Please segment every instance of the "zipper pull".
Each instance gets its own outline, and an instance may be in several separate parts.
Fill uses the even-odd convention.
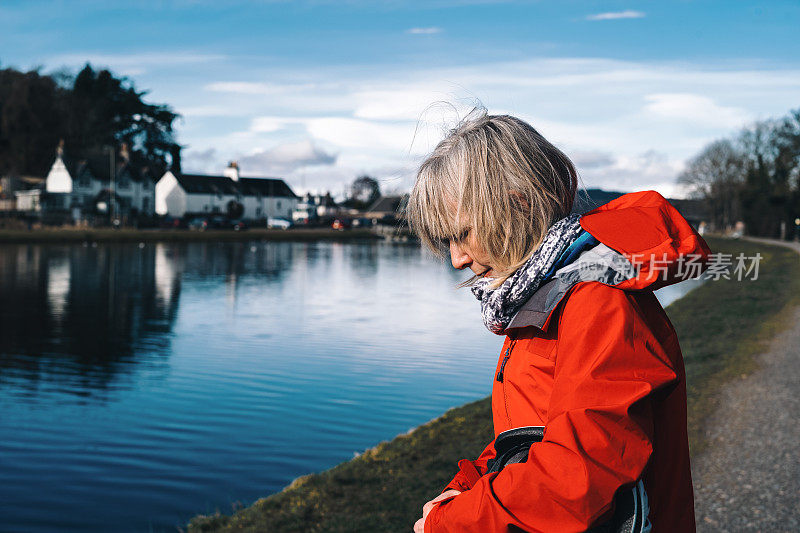
[[[503,375],[504,369],[508,360],[510,356],[511,349],[513,345],[513,341],[507,349],[504,355],[504,357],[499,370],[496,376],[496,381],[503,383]]]

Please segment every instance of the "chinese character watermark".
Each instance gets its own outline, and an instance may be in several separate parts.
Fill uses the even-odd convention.
[[[665,252],[660,254],[608,254],[597,261],[587,261],[577,265],[581,280],[586,281],[594,280],[617,285],[626,280],[644,277],[651,280],[661,279],[667,281],[671,279],[676,281],[706,279],[715,280],[758,280],[760,263],[763,257],[760,253],[750,256],[740,253],[735,256],[730,253],[690,254],[677,255]]]

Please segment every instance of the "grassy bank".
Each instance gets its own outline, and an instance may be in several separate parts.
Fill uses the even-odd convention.
[[[754,281],[721,280],[708,282],[672,304],[668,309],[668,314],[678,334],[686,365],[688,392],[688,417],[690,444],[693,453],[699,453],[705,445],[702,439],[702,426],[707,415],[715,410],[718,388],[727,381],[745,376],[758,366],[755,357],[777,333],[789,325],[790,315],[787,310],[800,303],[800,261],[796,252],[786,248],[743,241],[708,239],[713,251],[751,256],[761,252],[762,258],[758,279]]]
[[[263,240],[268,241],[357,240],[382,238],[367,229],[358,229],[339,231],[327,228],[297,229],[284,230],[254,229],[243,231],[232,231],[211,230],[205,231],[146,229],[118,229],[102,228],[80,229],[65,228],[65,229],[15,230],[0,230],[0,243],[53,243],[76,242],[180,242],[203,241],[240,241]]]
[[[409,531],[421,512],[421,505],[439,492],[455,472],[457,459],[476,456],[492,438],[490,408],[488,398],[452,410],[406,435],[402,435],[328,471],[301,477],[281,492],[262,499],[230,516],[219,514],[194,517],[188,531]],[[704,419],[714,408],[717,392],[723,383],[753,370],[756,363],[754,357],[776,332],[787,325],[785,309],[798,303],[800,291],[800,262],[796,253],[787,249],[739,241],[708,239],[713,251],[751,256],[760,251],[763,257],[757,281],[720,280],[707,282],[670,306],[668,313],[679,335],[685,358],[689,388],[689,420],[691,444],[694,454],[703,447],[700,430]]]

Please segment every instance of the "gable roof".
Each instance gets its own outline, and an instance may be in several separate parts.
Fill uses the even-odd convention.
[[[215,176],[201,175],[177,173],[173,172],[173,174],[182,188],[188,193],[203,194],[221,194],[236,195],[238,191],[230,178],[222,176]]]
[[[110,183],[110,160],[107,153],[93,153],[87,157],[78,159],[74,159],[61,157],[72,179],[77,180],[81,178],[87,172],[94,179],[104,183]],[[115,178],[118,180],[125,172],[129,175],[131,180],[138,182],[149,180],[154,181],[154,174],[149,166],[117,157],[115,160]]]
[[[240,177],[238,183],[240,187],[243,191],[251,191],[243,194],[260,194],[264,196],[283,197],[297,198],[295,194],[284,180],[276,178],[262,178]]]
[[[366,210],[366,212],[385,212],[400,213],[405,210],[408,199],[407,195],[401,196],[381,196],[370,206]]]
[[[298,198],[284,180],[277,178],[266,178],[240,177],[237,182],[226,176],[220,176],[178,173],[172,172],[182,188],[188,193],[203,194],[218,194],[252,196],[281,197]]]

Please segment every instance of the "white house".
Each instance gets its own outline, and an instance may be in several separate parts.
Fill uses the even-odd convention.
[[[157,214],[180,218],[189,215],[228,214],[236,204],[240,204],[243,210],[241,218],[251,220],[273,217],[289,218],[299,199],[282,179],[270,178],[240,177],[238,165],[233,161],[221,176],[189,174],[169,171],[155,184],[155,210]]]
[[[321,218],[338,216],[342,210],[336,204],[329,191],[325,194],[313,194],[309,192],[300,200],[292,214],[293,221],[297,223],[306,223]]]
[[[86,216],[111,209],[113,200],[114,214],[120,216],[150,215],[154,214],[155,196],[154,176],[148,167],[134,163],[131,159],[127,145],[123,144],[119,153],[112,158],[109,153],[96,153],[86,158],[73,161],[65,158],[63,144],[58,147],[56,158],[45,180],[43,195],[35,200],[37,206],[48,211],[61,211],[71,213],[72,218],[77,220]],[[34,201],[31,191],[26,191],[24,204],[33,206]],[[22,199],[18,193],[18,201]]]

